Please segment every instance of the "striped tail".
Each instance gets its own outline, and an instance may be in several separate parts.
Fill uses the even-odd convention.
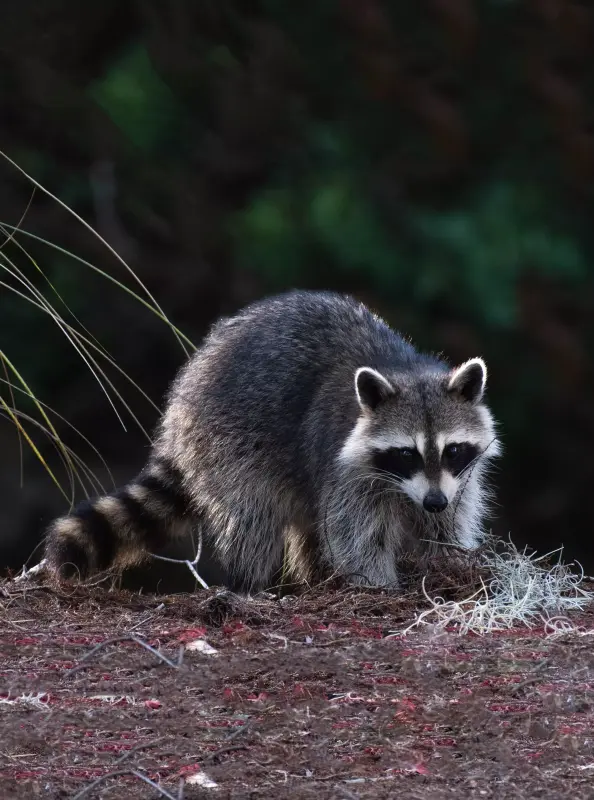
[[[59,518],[50,525],[46,535],[46,559],[51,570],[63,579],[84,578],[96,572],[114,568],[120,569],[141,563],[150,553],[160,551],[168,542],[186,533],[191,519],[191,502],[183,487],[181,476],[175,467],[162,458],[150,463],[133,482],[113,493],[81,504],[69,515]]]

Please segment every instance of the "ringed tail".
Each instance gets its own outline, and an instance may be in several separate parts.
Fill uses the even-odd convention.
[[[183,488],[181,477],[177,469],[165,459],[157,459],[149,463],[135,479],[123,488],[104,496],[79,504],[69,515],[56,519],[49,527],[46,534],[46,558],[51,571],[65,579],[84,578],[94,573],[113,568],[119,569],[141,563],[152,552],[157,552],[178,535],[180,527],[191,518],[190,500]]]

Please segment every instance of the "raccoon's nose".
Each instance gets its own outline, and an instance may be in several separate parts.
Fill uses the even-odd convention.
[[[438,513],[444,511],[448,504],[448,501],[444,493],[440,490],[430,490],[425,496],[423,502],[424,509],[431,513]]]

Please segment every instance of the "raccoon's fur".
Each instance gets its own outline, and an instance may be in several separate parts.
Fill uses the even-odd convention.
[[[138,477],[120,491],[77,507],[71,515],[54,521],[47,534],[47,563],[63,577],[136,564],[172,540],[199,528],[228,574],[228,586],[244,592],[270,586],[286,555],[294,579],[310,581],[324,574],[337,574],[359,584],[398,587],[397,560],[406,553],[449,543],[472,549],[480,543],[485,509],[485,467],[500,452],[492,416],[483,401],[487,368],[478,357],[452,370],[439,358],[419,353],[366,307],[348,297],[326,292],[295,291],[252,304],[234,317],[218,321],[202,345],[174,381],[148,462]]]

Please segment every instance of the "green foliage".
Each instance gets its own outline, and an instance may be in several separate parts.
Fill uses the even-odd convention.
[[[297,280],[302,271],[305,249],[298,212],[294,207],[292,194],[289,189],[267,190],[258,195],[246,210],[238,215],[230,224],[230,231],[235,240],[237,251],[237,261],[243,266],[257,265],[257,269],[271,287],[275,288]]]
[[[156,72],[144,46],[137,44],[111,64],[104,77],[91,85],[88,90],[90,95],[104,110],[135,146],[145,151],[151,151],[165,140],[169,140],[173,131],[180,122],[181,111],[178,102],[169,88]]]
[[[418,273],[414,294],[421,304],[437,299],[460,314],[470,310],[478,323],[494,327],[514,325],[516,318],[516,288],[519,279],[528,273],[541,274],[571,281],[586,275],[586,262],[577,242],[566,233],[557,231],[551,223],[544,195],[533,188],[511,183],[498,182],[482,188],[475,203],[459,210],[453,209],[445,212],[421,211],[411,214],[411,223],[419,238],[421,255],[416,266]]]
[[[320,178],[308,176],[293,188],[264,189],[236,219],[232,229],[237,261],[262,275],[272,288],[296,282],[323,257],[337,276],[350,273],[365,278],[370,287],[386,296],[397,293],[415,305],[421,315],[437,304],[486,328],[510,327],[516,322],[516,295],[518,280],[528,274],[540,274],[573,281],[587,275],[586,260],[578,242],[567,232],[556,229],[543,192],[524,184],[500,181],[481,187],[465,205],[440,210],[418,207],[409,208],[401,221],[402,235],[400,242],[383,224],[371,200],[346,170]]]
[[[332,180],[313,186],[307,198],[306,222],[311,235],[335,264],[346,271],[367,273],[378,289],[390,285],[392,276],[397,274],[394,265],[396,253],[392,242],[378,221],[373,208],[366,197],[357,191],[356,187],[347,175],[338,175]]]

